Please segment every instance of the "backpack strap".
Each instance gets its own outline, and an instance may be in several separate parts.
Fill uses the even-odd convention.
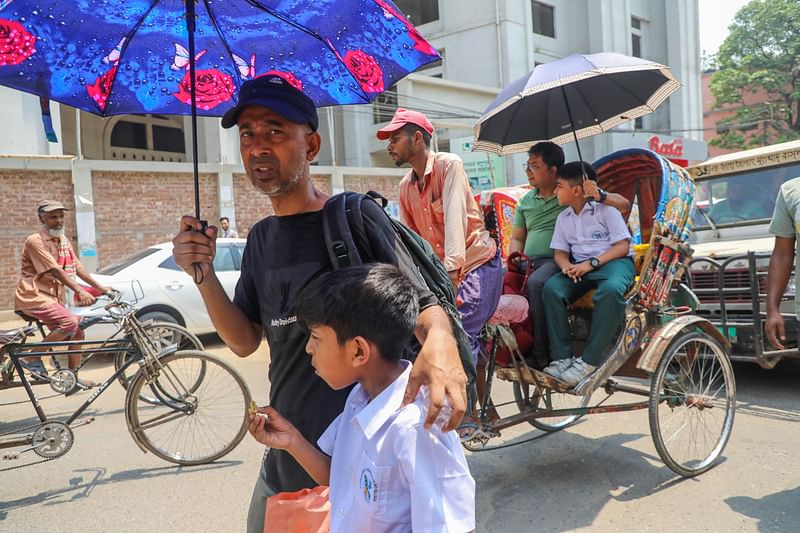
[[[372,243],[371,235],[374,231],[371,232],[367,230],[362,210],[362,203],[374,201],[371,196],[353,192],[346,192],[342,194],[346,197],[346,205],[345,209],[350,231],[353,239],[354,244],[362,262],[372,262],[377,260]]]
[[[346,211],[348,194],[343,193],[332,196],[323,207],[323,233],[330,260],[334,270],[360,264],[362,261],[355,243]]]

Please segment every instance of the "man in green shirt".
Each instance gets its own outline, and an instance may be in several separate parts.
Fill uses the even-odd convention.
[[[800,258],[800,250],[795,251],[798,244],[797,235],[800,231],[800,181],[800,177],[785,182],[779,190],[773,215],[769,228],[769,233],[775,235],[775,240],[773,252],[770,258],[767,282],[767,317],[765,326],[768,340],[776,349],[784,349],[785,335],[784,319],[780,311],[780,303],[792,272],[795,257]],[[800,303],[795,297],[797,314],[800,318]],[[800,265],[795,265],[796,270]]]
[[[534,346],[528,362],[539,366],[547,366],[549,359],[549,347],[544,309],[541,295],[543,286],[552,276],[560,271],[553,258],[553,251],[550,246],[557,217],[565,207],[559,205],[555,192],[558,171],[565,162],[564,151],[556,144],[548,141],[535,144],[528,151],[528,159],[525,169],[530,185],[534,188],[521,198],[517,206],[513,225],[510,252],[522,252],[531,260],[533,271],[528,278],[527,291],[530,312],[534,328]],[[610,205],[624,212],[630,208],[630,202],[620,195],[603,191],[592,180],[587,180],[584,185],[586,195],[596,201]]]

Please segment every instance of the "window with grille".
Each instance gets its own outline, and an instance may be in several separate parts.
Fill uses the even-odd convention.
[[[532,8],[532,16],[533,32],[537,34],[549,37],[555,37],[554,11],[554,7],[543,3],[532,0],[531,4]]]

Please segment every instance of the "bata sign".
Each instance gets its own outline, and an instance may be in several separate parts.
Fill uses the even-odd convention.
[[[649,149],[659,154],[669,158],[682,158],[684,153],[684,148],[682,139],[676,138],[669,142],[662,142],[659,136],[654,135],[649,138]]]

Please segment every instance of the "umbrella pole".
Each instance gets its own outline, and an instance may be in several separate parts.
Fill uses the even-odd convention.
[[[579,159],[581,163],[581,169],[583,161],[573,119],[567,96],[563,85],[561,85],[561,90],[562,94],[565,104],[573,136],[575,141]],[[586,178],[585,173],[583,178]]]
[[[186,7],[186,23],[188,35],[189,68],[190,80],[191,112],[191,121],[194,191],[195,217],[200,220],[200,204],[199,181],[197,127],[196,97],[195,56],[195,42],[194,38],[195,30],[195,0],[184,0]]]

